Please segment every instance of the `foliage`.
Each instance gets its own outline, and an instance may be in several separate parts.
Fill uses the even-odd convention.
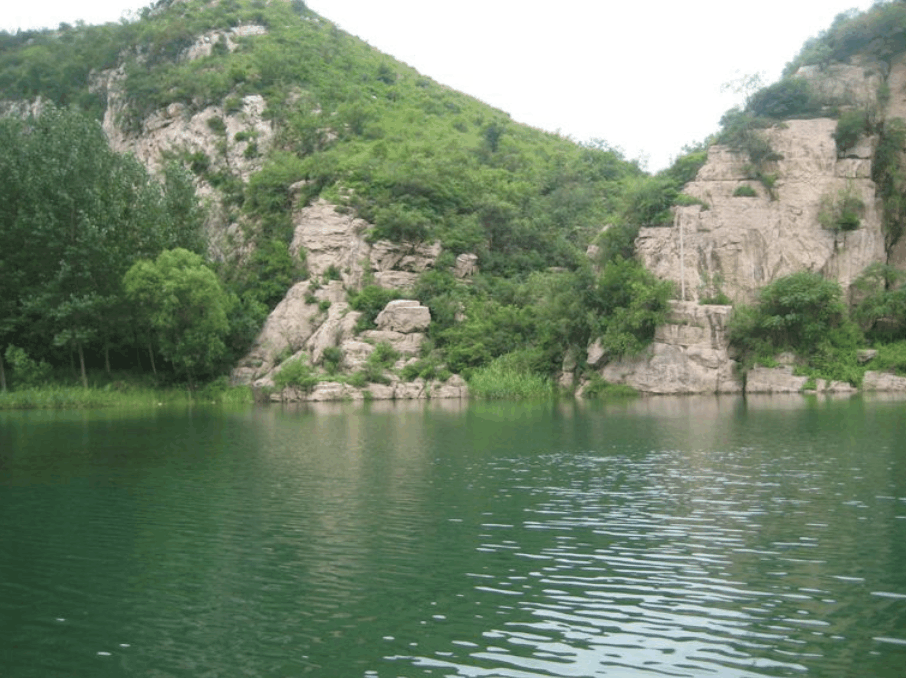
[[[877,193],[882,199],[884,211],[884,219],[883,223],[888,251],[902,236],[906,228],[906,170],[903,166],[902,155],[906,147],[906,122],[899,117],[885,122],[882,128],[872,164],[872,178],[877,186]]]
[[[797,77],[788,77],[760,89],[750,96],[746,104],[746,112],[756,119],[763,118],[778,120],[792,118],[814,117],[822,112],[820,102],[813,96],[809,83],[806,79]]]
[[[782,160],[782,156],[775,152],[763,131],[772,125],[773,121],[756,116],[751,111],[734,108],[727,112],[721,119],[721,130],[717,138],[718,142],[726,145],[748,156],[755,168],[760,171],[766,163]]]
[[[228,317],[236,302],[235,298],[225,291],[214,272],[204,264],[200,256],[183,249],[165,250],[153,261],[143,260],[135,263],[125,275],[123,283],[128,298],[148,324],[163,356],[188,378],[191,386],[199,376],[211,375],[220,365],[220,361],[227,353],[226,339],[230,329]]]
[[[838,155],[842,157],[846,150],[854,146],[862,135],[868,133],[870,129],[869,117],[864,110],[850,110],[840,113],[834,133],[834,137]]]
[[[295,387],[307,392],[311,392],[320,380],[304,355],[296,358],[286,361],[282,364],[279,371],[274,375],[273,379],[276,386],[281,389],[288,387]]]
[[[587,399],[626,398],[638,396],[638,392],[633,388],[627,385],[619,384],[613,384],[605,380],[597,374],[592,373],[589,378],[588,382],[582,391],[582,398]]]
[[[136,340],[127,321],[128,311],[121,287],[122,276],[136,259],[155,256],[167,247],[200,248],[200,214],[187,175],[173,166],[166,168],[161,182],[151,179],[145,169],[133,158],[112,152],[99,124],[75,109],[58,109],[48,105],[37,118],[0,118],[0,291],[0,340],[27,343],[39,358],[58,359],[71,351],[78,354],[84,386],[86,382],[85,353],[98,350],[108,363],[111,346],[128,346]]]
[[[399,353],[387,342],[379,342],[369,355],[361,369],[352,376],[349,383],[360,388],[369,383],[388,384],[391,380],[385,375],[385,371],[392,367],[395,362],[399,357]]]
[[[741,184],[734,190],[733,195],[735,197],[757,197],[758,195],[757,191],[751,186],[747,184]]]
[[[593,307],[597,318],[597,328],[605,353],[613,357],[637,354],[653,339],[655,327],[665,320],[673,288],[669,282],[659,280],[636,261],[617,258],[605,267],[595,287]]]
[[[845,188],[840,190],[835,197],[825,196],[822,200],[818,215],[819,223],[826,229],[837,231],[852,231],[859,228],[865,207],[864,201],[855,191],[854,185],[850,182]]]
[[[906,339],[906,287],[903,273],[886,264],[876,263],[866,268],[852,285],[861,298],[852,311],[852,317],[871,340],[888,342]]]
[[[888,61],[893,55],[906,50],[906,6],[900,1],[889,2],[878,2],[866,12],[849,11],[839,14],[828,29],[806,43],[798,55],[786,66],[784,73],[790,75],[803,65],[824,65],[832,61],[845,62],[856,54]]]
[[[38,362],[29,357],[24,349],[9,344],[5,351],[3,357],[11,369],[11,385],[18,388],[26,388],[40,386],[46,383],[50,375],[51,367],[47,362],[43,361]]]
[[[326,347],[322,353],[321,363],[327,373],[331,375],[335,374],[339,371],[343,358],[343,351],[338,347]]]
[[[399,291],[385,289],[377,285],[367,285],[359,292],[348,292],[349,303],[351,308],[362,313],[356,327],[356,331],[362,331],[375,328],[374,321],[377,316],[389,302],[400,297]]]
[[[488,365],[475,371],[469,379],[470,395],[480,399],[497,399],[516,400],[546,398],[553,394],[553,386],[550,379],[527,370],[519,363],[518,358],[514,361],[510,354],[498,357]]]
[[[862,340],[858,327],[849,319],[839,285],[812,272],[799,272],[778,279],[761,290],[756,306],[740,306],[735,309],[728,327],[729,340],[740,352],[745,365],[768,359],[783,351],[790,351],[803,358],[816,376],[858,382],[861,378],[856,369],[856,351]]]
[[[889,371],[901,376],[906,376],[906,340],[901,340],[891,343],[880,345],[877,348],[878,353],[869,366],[872,370]]]
[[[675,181],[671,177],[660,176],[656,177],[633,177],[628,180],[623,192],[623,203],[621,214],[624,223],[629,223],[645,226],[654,226],[672,223],[671,209],[678,194],[678,189]]]

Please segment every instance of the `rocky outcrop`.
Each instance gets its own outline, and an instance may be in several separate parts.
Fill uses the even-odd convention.
[[[683,191],[705,204],[676,208],[673,227],[641,229],[636,248],[643,264],[661,279],[672,280],[687,301],[723,292],[735,302],[752,303],[759,289],[782,276],[804,270],[819,272],[839,282],[845,290],[871,262],[885,261],[884,237],[881,228],[881,210],[870,175],[871,144],[861,149],[862,157],[838,158],[833,133],[837,122],[831,119],[791,120],[767,133],[774,149],[784,157],[766,171],[777,176],[771,191],[754,178],[746,156],[721,145],[710,148],[707,164]],[[858,230],[839,232],[823,228],[819,215],[843,195],[854,195],[865,205]],[[744,185],[753,188],[758,197],[733,196],[737,188]]]
[[[747,372],[745,390],[747,394],[752,393],[766,394],[807,392],[824,393],[855,393],[858,389],[845,382],[820,379],[812,379],[806,376],[799,376],[794,374],[794,369],[790,366],[770,368],[755,366]]]
[[[736,373],[736,363],[730,355],[726,334],[726,324],[731,310],[730,306],[702,305],[692,302],[673,302],[667,323],[657,328],[654,342],[639,356],[623,358],[605,364],[599,370],[600,377],[609,382],[629,385],[642,392],[656,394],[705,393],[739,393],[742,389],[742,383]],[[589,347],[588,364],[593,367],[602,363],[605,357],[599,342]]]
[[[885,372],[871,371],[867,371],[864,375],[862,389],[866,391],[906,392],[906,378]]]
[[[269,399],[273,402],[319,402],[345,400],[350,401],[373,400],[402,400],[459,399],[468,397],[468,387],[464,380],[456,374],[445,381],[434,380],[426,382],[420,378],[408,383],[395,378],[388,384],[370,384],[362,389],[356,388],[345,383],[325,381],[319,383],[309,392],[296,388],[288,388],[281,392],[270,394]]]
[[[430,309],[421,305],[418,301],[408,300],[395,300],[390,302],[376,318],[375,323],[378,329],[404,333],[427,331],[431,321]]]
[[[350,214],[323,200],[318,200],[311,204],[298,209],[293,213],[294,234],[289,250],[295,257],[304,251],[308,268],[312,276],[337,275],[349,289],[360,289],[368,279],[387,289],[409,289],[421,273],[433,267],[441,251],[440,243],[394,243],[387,241],[369,242],[366,236],[371,227],[369,223]]]

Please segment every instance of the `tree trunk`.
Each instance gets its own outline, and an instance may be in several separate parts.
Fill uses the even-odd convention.
[[[109,356],[109,345],[105,343],[104,350],[105,362],[105,366],[106,374],[110,376],[111,370]]]
[[[5,372],[4,363],[2,353],[0,353],[0,392],[7,393],[7,388]]]
[[[148,345],[148,350],[153,374],[156,380],[157,375],[155,363],[153,354],[153,350],[150,341]]]
[[[81,372],[81,377],[83,388],[87,390],[88,386],[82,345],[78,343],[78,352],[80,364]]]

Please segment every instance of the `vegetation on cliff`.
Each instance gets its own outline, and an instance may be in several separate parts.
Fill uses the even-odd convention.
[[[372,223],[371,240],[442,243],[442,255],[410,291],[433,313],[427,348],[409,375],[451,370],[488,384],[487,392],[546,391],[564,365],[583,375],[586,347],[597,339],[609,358],[638,352],[650,341],[675,290],[649,273],[633,257],[638,228],[673,224],[672,207],[693,200],[681,191],[707,160],[708,143],[689,147],[671,168],[652,176],[604,142],[580,143],[515,123],[504,113],[443,86],[343,32],[300,2],[159,0],[134,22],[0,35],[0,89],[11,101],[44,101],[42,116],[0,118],[0,347],[19,347],[0,366],[15,364],[13,378],[23,380],[29,364],[63,367],[77,359],[81,384],[91,368],[152,370],[162,382],[214,378],[244,353],[268,314],[292,284],[308,276],[304,255],[290,256],[293,207],[322,198]],[[868,130],[880,136],[872,176],[883,199],[888,247],[898,240],[906,223],[902,153],[906,139],[902,121],[882,121],[875,111],[828,107],[803,78],[791,77],[798,67],[865,54],[885,59],[906,49],[906,5],[891,1],[862,14],[841,15],[829,30],[805,46],[780,82],[750,90],[745,105],[727,113],[715,138],[749,155],[752,173],[773,194],[775,153],[762,131],[786,118],[838,114],[836,141],[841,152]],[[842,295],[812,279],[798,278],[769,286],[756,308],[738,314],[733,337],[748,355],[765,358],[771,350],[799,350],[811,365],[828,365],[857,343],[859,330],[840,309]],[[225,116],[240,110],[245,96],[261,95],[275,136],[265,149],[252,129],[231,135],[220,116],[207,121],[216,143],[209,151],[173,148],[162,176],[154,179],[133,159],[110,153],[97,122],[107,110],[109,88],[121,93],[115,110],[119,129],[137,136],[150,114],[177,104],[183,116],[214,107]],[[853,316],[871,339],[899,339],[899,285],[885,277],[880,293],[869,293]],[[203,259],[207,251],[190,179],[213,195],[208,229],[240,224],[235,250],[216,262]],[[348,291],[351,304],[368,324],[396,293],[370,285]],[[860,207],[842,199],[828,208],[828,228],[858,229]],[[456,255],[476,253],[481,273],[465,283],[453,274]],[[238,145],[258,164],[250,178],[230,164],[228,150]],[[312,371],[295,366],[283,377],[308,389]],[[806,339],[816,322],[822,326],[820,347]],[[387,366],[374,364],[371,375],[378,379]],[[782,306],[791,294],[799,311]]]
[[[92,86],[94,72],[122,65],[126,103],[118,124],[137,133],[146,115],[176,102],[196,111],[214,104],[228,111],[249,94],[262,94],[278,136],[261,169],[246,184],[217,157],[175,156],[196,178],[216,188],[230,214],[244,222],[255,254],[216,265],[234,300],[232,351],[216,351],[223,363],[233,359],[289,285],[306,275],[304,266],[289,256],[291,185],[302,186],[298,201],[324,197],[375,224],[371,237],[411,241],[440,240],[446,254],[416,287],[416,295],[431,306],[436,319],[429,334],[451,368],[468,372],[514,350],[532,355],[525,368],[544,377],[556,370],[569,346],[583,348],[593,332],[608,331],[614,351],[636,349],[649,338],[669,293],[631,260],[633,234],[638,224],[664,218],[671,203],[651,204],[645,172],[604,143],[583,144],[514,123],[506,114],[438,84],[341,31],[299,3],[226,0],[213,4],[197,1],[159,2],[136,22],[98,27],[62,26],[56,30],[0,38],[0,84],[9,97],[28,99],[38,96],[62,106],[73,104],[95,117],[104,111],[103,93]],[[88,328],[66,344],[59,333],[41,333],[25,317],[21,298],[3,341],[25,345],[36,359],[65,363],[69,344],[83,352],[90,367],[102,351],[123,365],[133,361],[145,338],[104,335],[100,328]],[[116,265],[107,267],[109,296],[125,299],[121,278],[136,259],[154,259],[163,250],[182,245],[199,252],[199,243],[176,241],[134,252],[118,252]],[[454,281],[449,269],[456,254],[478,253],[482,273],[471,287]],[[616,224],[607,239],[599,281],[585,259],[584,250],[605,223]],[[186,378],[186,362],[159,337],[148,355]],[[206,34],[214,46],[196,59],[185,55]],[[613,290],[623,285],[637,292],[605,301],[597,288]],[[133,334],[152,325],[150,319],[119,324]],[[678,192],[683,177],[667,175],[656,180]],[[353,306],[367,305],[367,291],[350,290]],[[25,248],[18,257],[37,260],[36,249]],[[205,359],[205,374],[215,374],[217,361]],[[51,115],[78,117],[74,109],[61,109]],[[466,309],[464,323],[453,321],[458,308]],[[92,126],[90,138],[99,139],[99,130]],[[5,140],[15,146],[14,131]]]

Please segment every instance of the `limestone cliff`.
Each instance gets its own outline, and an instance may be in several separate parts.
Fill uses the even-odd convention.
[[[392,300],[376,318],[376,329],[357,332],[356,328],[361,314],[350,309],[346,292],[360,290],[367,282],[403,293],[412,286],[420,273],[433,267],[441,249],[438,243],[393,243],[386,241],[371,242],[366,238],[370,224],[320,199],[310,205],[300,206],[293,212],[294,235],[290,249],[295,256],[303,249],[311,278],[294,285],[269,317],[250,351],[233,372],[233,381],[251,384],[260,389],[273,387],[273,377],[288,360],[304,355],[314,365],[319,365],[327,348],[339,349],[341,370],[348,374],[360,369],[378,344],[387,342],[400,357],[396,371],[417,360],[431,319],[430,310],[413,300]],[[274,395],[276,399],[303,400],[325,400],[334,398],[389,398],[436,398],[463,397],[466,392],[465,382],[458,378],[440,382],[402,382],[395,373],[387,372],[388,384],[371,384],[363,389],[328,381],[308,393],[293,388]],[[473,256],[462,256],[455,270],[460,278],[466,278],[478,272]]]
[[[697,306],[697,301],[724,295],[735,303],[753,303],[760,289],[778,278],[800,271],[813,271],[838,282],[848,294],[853,281],[873,262],[887,262],[906,268],[906,245],[900,243],[887,250],[883,228],[883,207],[872,178],[872,162],[878,138],[864,134],[848,148],[839,150],[834,137],[837,121],[829,117],[787,120],[761,132],[778,158],[755,168],[746,153],[719,144],[710,148],[707,161],[683,192],[700,204],[675,207],[672,226],[640,229],[635,248],[642,263],[658,277],[674,282],[677,299],[667,325],[658,328],[653,344],[640,356],[598,366],[599,374],[611,382],[629,384],[647,393],[715,393],[742,390],[722,328],[730,307]],[[867,110],[880,119],[906,118],[906,54],[888,63],[862,62],[803,68],[795,76],[807,79],[813,92],[827,108]],[[807,379],[793,376],[791,368],[753,373],[745,386],[748,392],[801,391]],[[853,230],[830,229],[828,215],[845,198],[860,206],[858,227]],[[845,387],[835,384],[808,384],[820,390],[840,390]],[[589,365],[595,365],[595,344],[589,347]],[[877,99],[879,90],[891,92],[887,101]]]

